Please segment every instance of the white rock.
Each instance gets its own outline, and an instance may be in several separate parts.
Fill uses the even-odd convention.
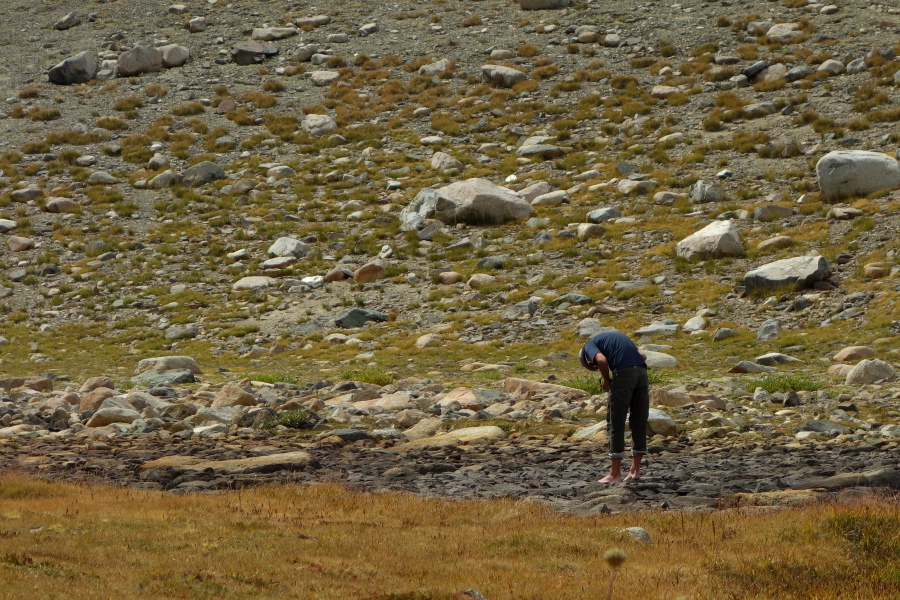
[[[669,437],[673,437],[677,436],[677,427],[675,422],[670,416],[661,410],[650,407],[648,419],[648,431],[653,434],[659,434]]]
[[[833,201],[851,197],[864,196],[878,191],[896,189],[900,184],[900,168],[896,159],[886,154],[859,150],[829,152],[816,163],[816,173],[823,198],[828,201]]]
[[[528,78],[527,74],[519,70],[498,65],[483,65],[481,69],[483,81],[496,84],[502,87],[510,88],[519,83],[526,81]]]
[[[801,257],[784,259],[763,265],[746,273],[742,281],[749,292],[757,288],[774,289],[789,286],[795,286],[808,287],[831,276],[831,267],[827,260],[821,256]]]
[[[256,291],[263,290],[269,287],[276,287],[278,284],[278,280],[269,277],[261,276],[249,276],[241,279],[234,283],[232,286],[233,291]]]
[[[897,374],[894,368],[889,364],[883,361],[876,359],[866,359],[861,361],[853,367],[846,377],[845,385],[854,385],[871,384],[881,380],[893,381],[897,378]]]
[[[312,248],[307,244],[291,237],[280,237],[267,249],[267,255],[271,257],[289,257],[300,258],[306,256]]]
[[[736,229],[731,219],[721,221],[714,221],[702,229],[681,240],[676,246],[676,255],[689,260],[695,256],[709,256],[713,257],[726,256],[739,256],[743,254],[743,247]]]
[[[305,116],[301,123],[301,127],[310,134],[315,136],[320,137],[335,130],[337,126],[333,118],[327,115],[311,114]]]

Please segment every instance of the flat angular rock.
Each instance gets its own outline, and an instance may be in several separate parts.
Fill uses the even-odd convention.
[[[278,280],[269,277],[261,276],[248,276],[239,280],[232,285],[232,291],[260,291],[272,287],[276,287],[278,284]]]
[[[498,224],[529,217],[534,214],[534,209],[527,202],[507,188],[503,188],[483,179],[470,179],[450,184],[437,190],[427,188],[419,193],[410,204],[401,211],[400,220],[406,222],[412,219],[424,222],[424,219],[434,218],[447,223],[463,222],[475,225]]]
[[[140,413],[136,411],[123,408],[102,408],[93,414],[86,424],[87,427],[100,427],[115,423],[131,423],[140,417]]]
[[[167,472],[182,473],[197,473],[210,470],[214,473],[222,475],[240,475],[258,473],[270,473],[280,471],[300,471],[317,467],[318,463],[313,456],[306,452],[300,451],[220,461],[204,459],[191,456],[169,456],[146,462],[139,467],[138,471],[142,473],[155,470]]]
[[[588,221],[592,223],[601,223],[616,218],[622,217],[623,213],[619,209],[612,207],[605,207],[590,211],[587,215]]]
[[[320,137],[329,133],[338,128],[333,118],[327,115],[311,114],[305,116],[301,123],[303,130],[315,136]]]
[[[758,364],[768,366],[773,366],[781,364],[794,363],[802,363],[803,361],[782,353],[772,352],[773,353],[768,353],[755,358],[754,361]]]
[[[132,378],[133,382],[142,384],[153,387],[158,386],[165,387],[188,383],[194,383],[196,380],[192,371],[188,369],[174,369],[170,370],[154,370],[146,371]]]
[[[765,34],[769,42],[785,44],[792,43],[795,39],[799,39],[804,33],[799,29],[799,24],[795,23],[779,23],[771,26]]]
[[[565,203],[569,203],[570,199],[568,193],[564,190],[556,190],[539,196],[530,202],[532,206],[556,206]]]
[[[16,222],[8,219],[0,219],[0,234],[4,234],[13,231],[17,228]]]
[[[647,366],[654,369],[675,368],[679,366],[679,362],[674,356],[661,352],[645,350],[646,359]]]
[[[331,17],[327,15],[315,15],[315,16],[296,18],[293,23],[299,28],[306,27],[320,27],[329,24],[331,21]]]
[[[356,308],[355,307],[342,316],[335,320],[335,324],[339,327],[344,328],[354,328],[361,327],[369,321],[382,322],[387,321],[388,315],[379,312]]]
[[[828,279],[832,273],[828,260],[822,256],[800,257],[784,259],[763,265],[746,273],[742,281],[748,292],[757,289],[775,289],[789,287],[812,287],[816,282]]]
[[[561,147],[549,144],[534,144],[530,145],[524,145],[516,150],[516,155],[524,158],[535,157],[539,157],[543,160],[550,160],[561,157],[565,154],[565,150]]]
[[[326,87],[336,82],[340,79],[340,73],[333,71],[314,71],[310,78],[313,84],[318,87]]]
[[[254,28],[251,33],[251,39],[261,41],[270,41],[284,39],[298,34],[298,29],[295,27],[272,27],[268,28]]]
[[[0,388],[7,392],[16,388],[27,388],[39,392],[53,392],[53,384],[52,380],[46,377],[38,376],[31,376],[29,377],[17,377],[0,379]]]
[[[529,79],[527,74],[514,68],[497,65],[484,65],[481,67],[482,81],[495,84],[505,88],[510,88]]]
[[[755,208],[753,214],[753,218],[759,221],[766,222],[770,222],[775,220],[789,217],[797,213],[795,210],[789,207],[785,207],[775,204],[766,204]]]
[[[386,277],[386,269],[381,263],[373,262],[362,266],[354,271],[353,278],[357,283],[371,283],[377,281]]]
[[[519,398],[550,397],[559,397],[571,401],[583,400],[590,397],[589,393],[582,390],[560,385],[540,382],[511,377],[506,377],[503,383],[503,392]]]
[[[292,237],[280,237],[267,249],[267,255],[271,257],[290,257],[301,258],[306,256],[312,250],[311,246]]]
[[[720,257],[725,256],[739,256],[743,254],[743,247],[736,229],[731,219],[723,221],[715,221],[679,242],[676,246],[676,252],[677,256],[688,259],[698,256]]]
[[[287,58],[288,62],[295,63],[302,63],[311,61],[312,56],[318,53],[319,48],[317,44],[308,44],[296,48]]]
[[[771,250],[789,247],[789,246],[793,245],[794,241],[790,236],[781,235],[765,240],[757,245],[757,250]]]
[[[79,209],[79,205],[74,200],[67,198],[49,198],[45,206],[45,210],[49,213],[68,213],[77,211]]]
[[[158,72],[162,70],[163,64],[162,54],[159,49],[140,45],[135,45],[132,49],[123,53],[118,57],[116,69],[119,76],[128,77],[149,72]]]
[[[232,46],[230,52],[232,61],[239,65],[251,65],[261,63],[270,57],[279,53],[278,47],[273,44],[262,42],[255,40],[245,40],[236,43]]]
[[[863,346],[849,346],[842,349],[833,356],[832,360],[839,362],[854,361],[871,358],[875,355],[875,351],[871,347]]]
[[[438,76],[448,69],[450,65],[450,60],[445,58],[429,64],[421,66],[418,71],[418,74],[427,77],[433,77]]]
[[[464,164],[449,154],[438,151],[432,156],[431,163],[431,168],[443,171],[445,170],[454,169],[460,171],[464,169]]]
[[[863,196],[882,190],[891,190],[900,186],[900,168],[896,159],[886,154],[859,150],[829,152],[816,163],[816,173],[823,198],[828,201],[835,201],[847,198]]]
[[[162,189],[172,187],[177,180],[177,176],[173,170],[169,169],[152,178],[147,184],[150,189]]]
[[[655,321],[650,324],[635,331],[635,335],[644,336],[667,335],[671,335],[675,333],[679,330],[680,326],[677,322],[669,320],[663,321]]]
[[[18,236],[10,236],[7,240],[7,246],[11,252],[22,252],[31,249],[34,245],[34,241],[30,238]]]
[[[462,444],[480,441],[492,441],[501,440],[506,438],[506,433],[500,428],[496,426],[483,426],[479,427],[467,427],[444,433],[440,433],[431,437],[423,438],[400,444],[393,448],[400,450],[406,450],[428,446],[439,447]]]
[[[790,486],[795,489],[805,489],[822,488],[830,490],[848,487],[864,486],[869,487],[884,487],[894,489],[900,489],[900,470],[888,467],[855,473],[843,473],[827,477],[816,477],[804,479]]]
[[[876,359],[866,359],[861,361],[853,367],[846,377],[845,386],[872,384],[882,380],[887,381],[893,381],[897,379],[897,374],[894,368],[889,364],[883,361]]]
[[[54,29],[64,31],[81,24],[81,21],[75,12],[69,12],[54,23]]]
[[[199,366],[194,359],[188,356],[162,356],[139,360],[134,375],[138,375],[148,371],[162,371],[178,369],[185,369],[195,374],[201,374],[202,372]]]
[[[59,85],[67,85],[85,83],[93,79],[96,75],[99,67],[93,54],[89,52],[81,52],[60,62],[49,70],[48,77],[50,82]]]
[[[258,400],[254,395],[238,385],[228,384],[222,388],[213,401],[210,407],[214,409],[219,408],[237,406],[254,406],[258,404]]]
[[[764,373],[775,372],[778,370],[773,367],[769,367],[761,365],[748,361],[741,361],[734,366],[727,372],[732,373]]]
[[[225,177],[224,169],[219,165],[210,161],[203,161],[187,169],[181,173],[181,180],[184,185],[194,187],[206,184]]]
[[[756,339],[760,341],[767,341],[776,339],[781,330],[781,323],[779,319],[768,319],[760,325],[758,329]]]

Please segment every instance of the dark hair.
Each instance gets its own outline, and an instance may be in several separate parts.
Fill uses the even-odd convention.
[[[582,347],[579,353],[579,359],[583,367],[589,370],[594,371],[598,370],[597,366],[594,362],[587,354],[584,347]]]

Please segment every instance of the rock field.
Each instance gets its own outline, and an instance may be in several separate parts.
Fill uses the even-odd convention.
[[[0,380],[0,463],[31,474],[184,492],[221,490],[262,482],[342,481],[354,487],[457,497],[518,496],[580,514],[661,508],[694,509],[792,504],[841,493],[900,489],[900,312],[896,232],[900,226],[900,132],[900,8],[852,1],[826,5],[809,0],[658,3],[549,0],[458,0],[306,3],[197,0],[172,5],[123,0],[88,3],[9,0],[0,34]],[[645,480],[609,488],[593,482],[606,466],[605,399],[573,358],[581,342],[610,327],[631,335],[649,355],[652,382],[651,453]]]

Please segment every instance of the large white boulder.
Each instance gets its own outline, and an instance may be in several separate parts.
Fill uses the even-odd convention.
[[[294,238],[288,237],[280,237],[267,249],[267,255],[271,257],[291,257],[300,258],[306,256],[312,248],[309,245]]]
[[[810,257],[798,257],[780,260],[760,266],[746,273],[743,280],[744,285],[749,292],[755,289],[774,289],[790,286],[808,287],[831,276],[831,268],[827,259],[822,256],[814,256]]]
[[[328,115],[311,114],[306,116],[301,123],[303,130],[315,136],[321,136],[331,132],[337,128],[335,121]]]
[[[433,218],[450,223],[461,222],[478,225],[503,223],[532,216],[535,212],[531,205],[511,190],[496,185],[484,179],[475,178],[453,183],[436,190],[430,188],[420,191],[408,206],[401,211],[401,220],[409,229],[421,226],[425,219]]]
[[[158,72],[162,70],[163,64],[163,56],[159,49],[152,47],[147,47],[140,45],[135,45],[132,49],[125,52],[118,57],[117,66],[117,73],[121,76],[126,77],[136,75],[147,72]]]
[[[695,256],[738,256],[743,254],[743,248],[738,233],[731,219],[713,222],[679,242],[676,246],[676,253],[679,257],[689,259]]]
[[[894,368],[889,364],[883,361],[876,359],[866,359],[861,361],[850,370],[846,377],[845,385],[850,385],[871,384],[881,380],[893,381],[897,378],[897,374]]]
[[[485,65],[481,67],[483,81],[496,84],[505,88],[510,88],[528,79],[527,74],[514,68],[497,65]]]
[[[897,188],[900,184],[900,166],[895,158],[883,153],[855,150],[830,152],[820,159],[816,166],[816,172],[823,199],[827,201],[834,201],[857,196],[864,196],[877,191]]]

